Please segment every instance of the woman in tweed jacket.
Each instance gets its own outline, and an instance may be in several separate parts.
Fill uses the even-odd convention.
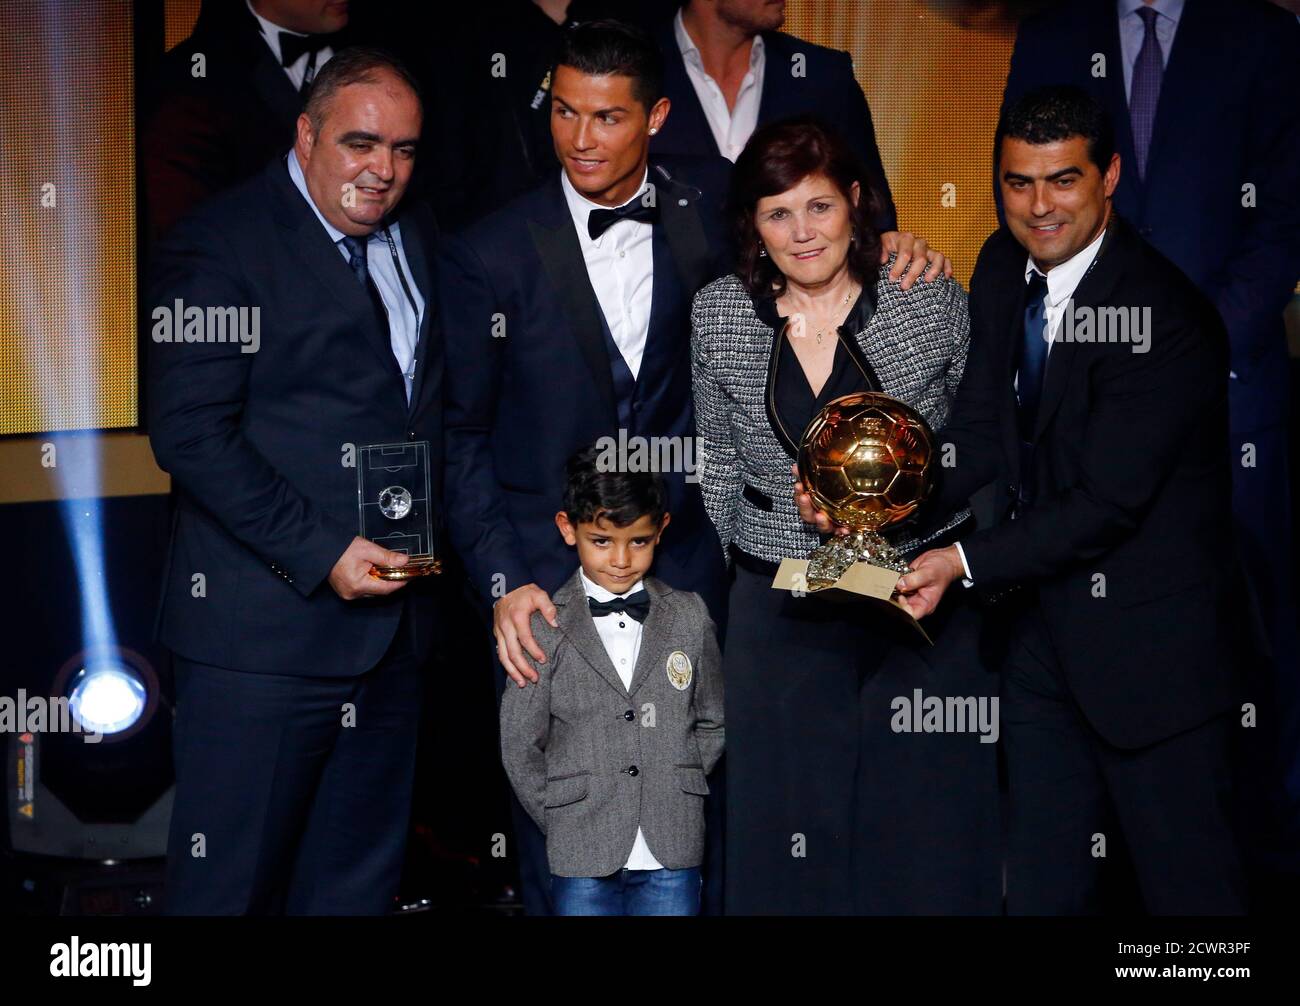
[[[879,263],[879,238],[871,227],[873,187],[841,140],[811,119],[793,119],[758,129],[737,162],[732,180],[732,209],[739,246],[738,273],[715,281],[695,297],[692,314],[693,375],[704,502],[734,570],[724,661],[729,731],[727,760],[726,907],[734,914],[979,913],[999,910],[999,868],[995,745],[969,733],[914,733],[900,709],[930,696],[983,696],[986,709],[997,679],[984,671],[977,654],[978,617],[969,599],[950,591],[951,606],[927,621],[934,648],[903,637],[866,608],[770,588],[781,558],[806,556],[822,539],[797,513],[792,466],[804,426],[828,400],[857,390],[880,390],[912,405],[936,431],[944,425],[963,370],[970,331],[965,294],[956,282],[942,278],[904,290]],[[939,515],[937,521],[894,542],[907,554],[946,538],[970,515]]]

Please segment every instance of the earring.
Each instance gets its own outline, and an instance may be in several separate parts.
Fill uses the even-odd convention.
[[[768,254],[766,248],[760,244],[758,253],[760,257],[767,257]]]
[[[657,128],[651,128],[649,131],[650,135],[654,135],[657,134],[658,130]]]

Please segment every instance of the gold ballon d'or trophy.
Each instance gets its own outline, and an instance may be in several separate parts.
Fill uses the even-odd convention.
[[[864,597],[886,605],[891,617],[903,619],[929,641],[928,634],[896,599],[895,584],[911,568],[880,531],[898,525],[916,512],[933,485],[934,438],[924,419],[907,404],[881,393],[861,392],[831,400],[814,418],[802,435],[797,462],[800,480],[816,505],[835,523],[849,528],[849,535],[836,535],[814,549],[807,560],[786,559],[781,563],[772,588],[812,593],[826,591]]]

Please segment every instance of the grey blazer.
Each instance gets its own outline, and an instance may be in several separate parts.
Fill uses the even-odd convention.
[[[559,630],[534,613],[531,628],[548,661],[536,666],[540,680],[521,689],[509,682],[499,710],[503,765],[521,803],[545,833],[551,873],[567,877],[601,877],[624,867],[639,826],[653,855],[667,869],[698,867],[703,859],[706,776],[723,750],[723,690],[715,628],[699,595],[675,590],[651,577],[643,581],[651,600],[630,689],[624,687],[596,630],[577,571],[553,596]]]
[[[704,503],[725,550],[733,544],[754,557],[770,562],[805,557],[821,540],[817,532],[800,519],[793,498],[795,447],[784,441],[772,423],[769,401],[779,346],[778,333],[757,314],[753,300],[737,276],[728,275],[704,287],[694,298],[692,313],[693,388],[698,432],[697,452]],[[970,331],[966,294],[953,279],[919,282],[906,292],[888,277],[888,262],[879,269],[875,309],[849,348],[857,360],[865,360],[886,393],[914,407],[936,433],[945,423],[964,370]],[[904,553],[916,552],[969,517],[965,509],[922,537],[909,536],[907,524],[892,541]],[[796,443],[803,431],[788,431]]]

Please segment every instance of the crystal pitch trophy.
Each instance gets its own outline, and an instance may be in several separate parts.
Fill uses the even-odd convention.
[[[361,536],[389,550],[406,554],[409,562],[399,566],[374,565],[370,575],[382,580],[399,581],[441,572],[441,560],[435,556],[435,525],[430,486],[429,445],[427,441],[412,441],[403,443],[362,446],[358,452],[358,505]]]

